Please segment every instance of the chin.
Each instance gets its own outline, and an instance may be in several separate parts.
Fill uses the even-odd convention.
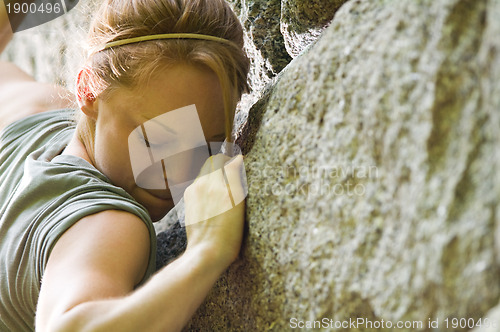
[[[160,208],[161,207],[148,208],[149,213],[151,218],[153,222],[157,222],[161,220],[169,211],[173,209],[174,205],[173,202],[169,201],[166,205]]]
[[[149,213],[151,220],[154,222],[160,221],[175,205],[172,198],[168,195],[169,198],[162,198],[158,195],[154,195],[151,191],[136,187],[133,191],[134,195],[132,195],[136,200],[146,208]]]

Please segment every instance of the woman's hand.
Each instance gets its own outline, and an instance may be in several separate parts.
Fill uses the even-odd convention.
[[[245,181],[243,177],[243,159],[241,155],[231,158],[222,154],[218,154],[209,158],[205,163],[194,183],[189,186],[184,193],[186,230],[188,242],[187,251],[196,248],[203,248],[215,262],[223,269],[227,268],[238,256],[241,245],[244,221],[244,213]]]

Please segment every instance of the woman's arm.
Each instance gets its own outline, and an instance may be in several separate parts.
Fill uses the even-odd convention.
[[[187,227],[188,243],[186,251],[181,257],[165,267],[140,288],[134,291],[134,287],[142,277],[149,254],[149,234],[143,222],[135,216],[125,212],[107,211],[82,219],[62,235],[51,253],[43,278],[36,318],[36,331],[179,331],[187,323],[220,275],[237,257],[241,244],[244,214],[244,202],[232,209],[206,221],[196,223]],[[186,209],[194,209],[193,198],[205,197],[196,202],[196,208],[202,208],[214,203],[214,197],[222,197],[227,189],[225,182],[199,181],[185,194]],[[239,180],[240,171],[243,166],[242,157],[237,157],[225,169],[233,189]]]
[[[143,222],[133,215],[116,211],[107,211],[81,220],[63,235],[52,252],[43,279],[37,312],[36,331],[60,331],[178,331],[184,326],[200,304],[216,280],[226,267],[226,262],[218,262],[213,252],[206,248],[201,247],[187,251],[179,258],[164,268],[142,287],[133,292],[134,285],[138,283],[144,273],[149,254],[149,235]]]

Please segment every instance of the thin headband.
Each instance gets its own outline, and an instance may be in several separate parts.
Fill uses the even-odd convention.
[[[171,33],[167,34],[161,34],[149,35],[131,38],[115,41],[107,43],[101,48],[97,52],[113,47],[135,43],[144,41],[166,39],[196,39],[214,41],[219,42],[238,47],[235,43],[229,40],[222,38],[214,36],[201,34],[191,33]]]

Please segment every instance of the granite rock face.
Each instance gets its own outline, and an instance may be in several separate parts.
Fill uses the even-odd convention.
[[[326,26],[330,23],[335,13],[347,0],[316,0],[312,1],[298,0],[281,0],[281,11],[280,30],[284,39],[287,52],[294,58],[302,52],[317,39]]]
[[[245,123],[248,113],[249,108],[260,98],[260,94],[271,81],[292,59],[286,50],[284,38],[280,31],[281,4],[279,0],[229,0],[235,12],[242,23],[244,30],[245,49],[250,59],[250,70],[248,80],[252,93],[243,96],[238,106],[238,111],[235,120],[235,125],[240,126]]]
[[[351,0],[340,8],[331,24],[313,47],[289,64],[250,112],[246,127],[241,129],[240,143],[245,150],[249,192],[247,203],[248,228],[240,260],[228,269],[190,323],[187,330],[281,331],[290,329],[296,322],[326,319],[340,322],[361,318],[375,322],[416,324],[401,331],[430,330],[429,321],[438,321],[438,330],[469,330],[451,327],[452,318],[479,319],[499,303],[500,231],[500,85],[500,2],[496,0],[361,1]],[[381,330],[360,324],[359,331]],[[348,330],[329,325],[325,330]]]
[[[316,0],[312,1],[298,0],[229,0],[243,25],[245,36],[245,47],[251,62],[251,68],[249,76],[249,84],[252,90],[251,94],[245,95],[240,103],[235,123],[240,126],[245,122],[250,107],[261,98],[265,88],[290,61],[304,50],[318,38],[320,34],[332,19],[336,11],[346,0]]]

